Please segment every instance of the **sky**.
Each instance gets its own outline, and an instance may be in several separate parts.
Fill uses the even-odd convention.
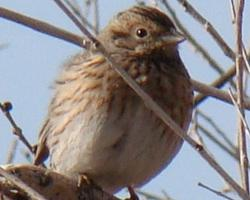
[[[32,144],[36,143],[39,130],[46,115],[48,103],[52,94],[51,86],[64,61],[81,50],[79,47],[61,40],[39,33],[28,28],[0,18],[0,44],[7,44],[6,48],[0,50],[0,102],[7,101],[11,101],[13,105],[12,114],[25,135]],[[185,143],[181,151],[171,164],[160,174],[142,188],[142,190],[159,195],[163,195],[162,191],[166,191],[170,196],[177,200],[201,200],[222,199],[212,193],[196,185],[201,182],[219,190],[226,186],[222,178],[188,145]],[[79,30],[51,0],[36,1],[28,0],[18,1],[20,0],[0,0],[0,6],[6,8],[16,11],[34,18],[42,20],[62,28],[81,35]],[[235,45],[235,33],[231,21],[229,1],[223,0],[218,1],[214,0],[206,1],[192,0],[191,3],[211,22],[233,49]],[[225,70],[234,63],[226,57],[207,33],[204,28],[192,19],[177,2],[173,0],[169,0],[174,7],[177,14],[188,28],[192,35],[206,48]],[[231,140],[235,141],[236,135],[236,113],[234,107],[226,104],[214,99],[210,98],[198,108],[201,109],[214,119],[226,133]],[[181,56],[192,78],[207,83],[211,82],[218,76],[202,58],[192,47],[188,42],[184,42],[179,48]],[[100,21],[101,27],[105,26],[114,14],[135,4],[133,0],[123,0],[119,1],[111,0],[101,0],[99,8],[101,15]],[[204,137],[208,149],[227,171],[231,175],[238,180],[238,165],[215,145]],[[0,112],[0,164],[4,164],[9,146],[14,137],[11,132],[11,128],[4,116]],[[22,144],[18,144],[17,153],[14,163],[28,163],[22,153],[25,148]],[[250,2],[246,1],[246,7],[244,15],[244,24],[249,24],[250,14]],[[249,26],[244,26],[244,39],[247,48],[249,44]],[[125,191],[119,195],[127,195]],[[247,111],[247,120],[250,114]]]

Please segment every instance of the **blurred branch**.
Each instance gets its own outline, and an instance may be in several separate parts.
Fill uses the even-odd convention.
[[[35,200],[46,200],[46,199],[32,188],[30,187],[18,178],[15,176],[6,171],[1,167],[0,168],[0,175],[4,177],[9,181],[19,188],[20,190],[25,192],[26,194],[27,192],[27,197],[29,197]],[[0,188],[3,187],[1,181],[0,183]],[[1,191],[4,191],[2,188]]]
[[[236,56],[235,60],[236,70],[236,79],[237,99],[237,103],[239,110],[240,114],[238,114],[238,143],[240,159],[240,168],[242,185],[246,192],[249,194],[249,184],[248,163],[247,149],[246,142],[246,136],[244,124],[245,119],[244,102],[243,78],[244,72],[243,60],[242,29],[242,22],[244,6],[244,0],[238,0],[235,8],[236,12],[236,18],[235,16],[236,21],[235,25],[236,33]]]
[[[156,195],[150,194],[150,193],[139,190],[136,190],[137,193],[143,196],[148,200],[174,200],[172,198],[168,197],[163,198]]]
[[[90,28],[90,30],[94,31],[96,34],[96,30],[95,26],[92,25],[83,14],[83,12],[81,12],[80,7],[77,3],[76,1],[64,0],[74,13],[82,22],[85,25]]]
[[[231,12],[232,22],[234,25],[235,21],[236,12],[235,9],[234,0],[230,0],[230,6]]]
[[[231,149],[229,148],[221,142],[219,141],[217,137],[216,137],[208,130],[200,124],[197,125],[197,126],[199,130],[203,132],[205,135],[206,136],[217,145],[224,151],[227,153],[237,161],[239,161],[239,155],[238,155],[236,150],[234,149],[236,148]]]
[[[85,10],[84,11],[84,16],[88,17],[87,16],[89,15],[89,11],[92,3],[92,0],[83,0]]]
[[[198,187],[199,186],[205,189],[206,189],[211,192],[214,193],[219,196],[224,198],[228,200],[235,200],[233,199],[230,197],[229,197],[221,192],[219,191],[217,191],[201,183],[198,183]]]
[[[204,142],[203,138],[202,138],[200,133],[199,132],[198,126],[201,125],[198,122],[198,113],[196,108],[193,112],[193,118],[192,116],[191,126],[189,127],[189,131],[188,135],[189,133],[191,137],[197,141],[197,143],[201,144],[203,147],[207,148],[205,143]]]
[[[10,145],[7,155],[6,160],[6,164],[9,164],[13,162],[16,152],[16,147],[17,149],[18,142],[17,138],[13,138],[13,139]]]
[[[99,19],[100,21],[99,12],[99,4],[98,0],[93,0],[94,14],[94,18],[93,22],[94,21],[93,23],[95,28],[95,33],[98,34],[100,26]]]
[[[176,25],[180,31],[184,34],[186,38],[195,49],[198,53],[200,53],[203,58],[207,61],[212,68],[220,74],[220,75],[224,73],[224,71],[220,65],[217,62],[209,53],[192,35],[184,26],[179,19],[176,14],[173,8],[170,6],[169,1],[165,0],[162,0],[162,2],[170,14]]]
[[[197,114],[205,120],[206,120],[206,122],[210,124],[214,129],[223,139],[227,144],[227,145],[235,151],[236,151],[236,149],[235,145],[231,142],[227,136],[214,121],[211,117],[208,116],[200,110],[197,109]]]
[[[8,44],[4,43],[3,43],[1,44],[0,45],[0,50],[2,50],[8,47]]]
[[[235,59],[235,55],[234,51],[230,48],[224,40],[223,38],[218,32],[207,19],[204,18],[187,0],[177,0],[184,8],[186,12],[190,14],[194,19],[202,25],[203,25],[205,29],[210,34],[221,49],[223,50],[224,54],[233,60]]]

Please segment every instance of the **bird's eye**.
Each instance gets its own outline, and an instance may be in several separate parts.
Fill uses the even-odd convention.
[[[143,28],[140,28],[136,30],[136,35],[140,38],[146,37],[148,34],[147,30]]]

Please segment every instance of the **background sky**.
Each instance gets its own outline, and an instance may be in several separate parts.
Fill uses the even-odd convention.
[[[30,29],[6,20],[0,18],[0,44],[8,44],[7,48],[0,50],[0,102],[7,100],[12,102],[13,106],[12,114],[25,135],[31,143],[36,143],[39,130],[47,111],[47,106],[53,91],[50,88],[63,62],[71,56],[81,50],[79,47],[61,40],[36,32]],[[199,181],[213,188],[222,189],[225,185],[222,179],[189,145],[185,144],[181,151],[171,164],[158,176],[142,188],[143,190],[154,194],[161,195],[163,190],[176,200],[201,200],[222,199],[198,186]],[[44,21],[73,32],[80,34],[80,32],[61,10],[50,0],[37,1],[27,0],[0,0],[0,6],[7,8]],[[207,1],[196,0],[192,0],[191,3],[211,22],[233,49],[235,45],[235,37],[234,29],[231,23],[229,0],[211,0]],[[232,61],[226,57],[203,28],[188,15],[185,12],[181,6],[173,0],[169,0],[174,7],[177,14],[195,38],[204,45],[225,70],[232,66]],[[217,100],[210,98],[199,107],[215,120],[226,133],[232,141],[235,141],[236,135],[236,113],[233,107]],[[211,82],[218,76],[201,57],[194,50],[188,42],[184,42],[180,47],[180,54],[192,78],[207,83]],[[123,0],[119,1],[111,0],[100,0],[101,27],[105,26],[114,14],[135,4],[133,0]],[[205,138],[204,139],[208,149],[223,166],[234,178],[238,179],[238,167],[236,163],[216,146]],[[4,164],[6,159],[6,154],[9,146],[14,137],[11,132],[11,128],[8,122],[0,112],[0,164]],[[249,46],[250,22],[250,2],[246,1],[244,17],[244,40],[247,47]],[[28,163],[22,154],[25,148],[21,143],[17,150],[17,155],[15,158],[15,163]],[[125,192],[120,195],[126,195]],[[247,119],[249,114],[247,111]]]

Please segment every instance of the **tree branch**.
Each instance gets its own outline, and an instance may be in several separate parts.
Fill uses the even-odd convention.
[[[236,56],[235,60],[236,70],[236,78],[237,100],[237,104],[239,108],[240,114],[239,116],[238,114],[238,143],[240,159],[240,166],[242,185],[246,192],[249,194],[249,184],[248,163],[247,149],[246,142],[246,136],[244,124],[243,120],[245,120],[244,103],[243,79],[244,72],[243,57],[242,33],[242,22],[244,6],[244,0],[239,0],[238,2],[237,0],[236,11],[236,18],[235,16],[236,22],[235,26],[236,32]],[[240,117],[243,116],[243,119]]]

